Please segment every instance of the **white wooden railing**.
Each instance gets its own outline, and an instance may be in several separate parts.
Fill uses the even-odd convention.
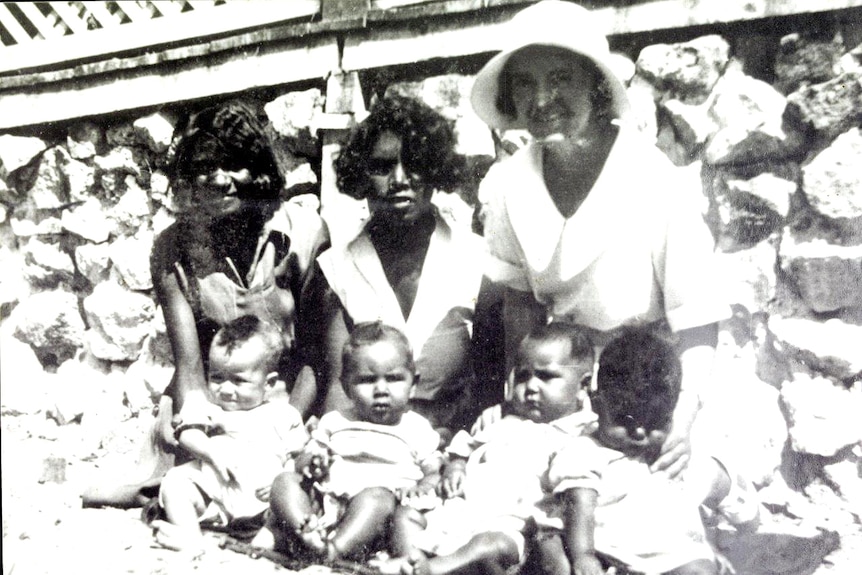
[[[309,19],[320,13],[321,0],[158,0],[154,1],[22,2],[3,2],[0,6],[0,73],[68,64],[144,48],[189,43],[199,39],[292,20]]]

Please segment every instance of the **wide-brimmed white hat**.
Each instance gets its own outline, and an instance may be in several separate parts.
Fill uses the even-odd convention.
[[[471,93],[471,103],[477,115],[491,127],[504,130],[525,128],[522,122],[501,113],[497,107],[500,85],[499,78],[508,60],[514,52],[531,45],[558,47],[588,58],[606,78],[612,101],[612,114],[619,119],[626,116],[630,108],[625,88],[620,78],[626,65],[632,67],[629,61],[618,55],[610,53],[607,39],[595,15],[581,6],[560,0],[543,0],[519,12],[503,28],[503,50],[489,60],[476,77]]]

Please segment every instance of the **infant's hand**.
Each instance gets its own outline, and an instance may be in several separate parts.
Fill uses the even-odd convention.
[[[478,432],[503,418],[502,409],[502,404],[497,404],[483,410],[470,430],[470,434],[474,435]]]
[[[595,555],[591,553],[585,553],[577,556],[574,560],[572,566],[572,571],[573,575],[604,575],[604,571],[599,561]]]
[[[402,505],[408,505],[417,509],[431,509],[437,506],[436,486],[436,482],[423,481],[414,486],[400,491],[399,500]]]
[[[442,483],[442,493],[444,498],[449,499],[463,495],[463,485],[466,474],[462,465],[453,465],[449,464],[444,472]]]
[[[306,446],[303,453],[297,458],[297,466],[301,474],[305,477],[314,481],[318,481],[327,477],[331,463],[331,456],[329,450],[324,446],[314,441],[310,441]]]
[[[262,487],[257,488],[255,491],[255,496],[259,501],[268,502],[270,501],[271,491],[271,483]]]

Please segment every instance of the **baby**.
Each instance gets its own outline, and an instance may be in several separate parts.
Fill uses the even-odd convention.
[[[510,397],[503,406],[503,418],[471,433],[458,432],[447,450],[449,461],[445,468],[442,483],[443,496],[449,498],[441,508],[431,511],[423,518],[413,512],[414,529],[392,543],[398,557],[389,561],[382,561],[377,565],[382,572],[443,574],[477,572],[501,573],[523,560],[526,532],[531,530],[559,532],[563,525],[560,511],[546,485],[549,460],[556,451],[593,427],[595,416],[581,403],[591,378],[594,360],[593,345],[582,328],[560,322],[536,328],[520,344],[515,365],[509,377]],[[538,554],[544,551],[543,539],[539,537]],[[409,514],[410,510],[403,508],[398,513]]]
[[[441,457],[438,451],[440,436],[426,419],[410,409],[410,399],[418,377],[410,344],[399,330],[378,322],[356,324],[343,350],[341,383],[353,406],[347,410],[330,412],[323,415],[303,454],[298,457],[295,471],[287,471],[278,476],[272,486],[271,515],[267,528],[273,531],[275,546],[311,559],[326,560],[363,558],[380,546],[388,532],[390,520],[400,502],[432,495],[438,483]]]
[[[729,471],[729,467],[713,458],[693,458],[682,479],[670,480],[666,474],[651,472],[649,466],[658,456],[671,424],[672,414],[680,391],[681,369],[679,359],[671,345],[642,329],[632,329],[611,342],[602,353],[592,405],[598,416],[598,428],[592,436],[579,438],[553,458],[549,474],[555,492],[565,504],[565,527],[557,556],[560,560],[545,571],[555,575],[583,574],[596,575],[604,573],[604,567],[620,563],[630,570],[646,573],[671,573],[675,575],[718,574],[715,555],[706,539],[699,508],[702,504],[717,511],[739,528],[757,527],[759,507],[750,484]]]
[[[268,394],[277,381],[277,367],[284,345],[280,332],[275,326],[254,316],[242,316],[221,328],[214,337],[209,354],[208,388],[214,405],[208,416],[199,421],[183,421],[175,430],[178,443],[193,456],[193,460],[168,471],[160,486],[159,503],[168,521],[157,520],[152,523],[157,542],[168,548],[198,552],[202,549],[201,524],[225,525],[238,519],[254,517],[263,513],[268,507],[266,499],[272,480],[284,467],[290,456],[301,450],[308,436],[298,411],[285,401],[267,402]]]

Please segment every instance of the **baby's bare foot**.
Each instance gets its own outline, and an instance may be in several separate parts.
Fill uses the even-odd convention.
[[[390,557],[386,556],[373,559],[369,561],[369,565],[376,570],[382,575],[429,575],[429,565],[427,557],[420,551],[414,549],[405,557]]]
[[[308,515],[297,533],[298,537],[308,549],[318,556],[323,557],[327,557],[328,548],[326,535],[316,516],[314,515]]]
[[[165,548],[190,554],[194,559],[204,554],[204,541],[203,537],[199,531],[178,526],[162,520],[156,520],[152,522],[153,534],[156,543]]]

